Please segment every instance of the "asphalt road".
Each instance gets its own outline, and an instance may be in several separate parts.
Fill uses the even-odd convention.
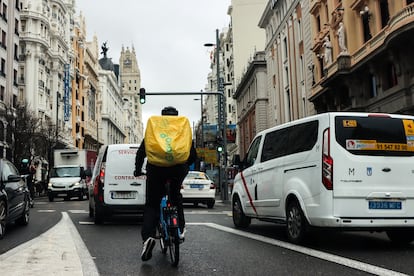
[[[147,262],[140,261],[142,241],[140,235],[141,217],[128,217],[116,218],[103,225],[94,225],[88,214],[88,201],[56,201],[51,203],[45,198],[36,200],[35,208],[31,209],[31,221],[27,227],[10,226],[4,239],[0,241],[0,275],[34,275],[30,267],[40,267],[52,257],[41,257],[56,247],[62,247],[66,253],[60,256],[69,256],[77,254],[73,259],[67,258],[67,263],[61,264],[62,258],[50,264],[39,275],[55,275],[52,266],[63,275],[130,275],[299,275],[414,275],[414,265],[412,258],[414,251],[414,243],[405,247],[397,247],[391,244],[385,235],[381,233],[349,232],[344,233],[322,232],[313,233],[304,245],[298,246],[286,242],[284,228],[274,224],[256,221],[244,232],[233,228],[230,205],[218,202],[213,210],[201,205],[197,208],[187,204],[185,209],[187,225],[186,241],[182,244],[179,268],[171,267],[166,256],[161,253],[158,244],[154,249],[153,258]],[[34,240],[38,240],[39,236],[43,238],[40,245],[34,249],[26,245]],[[14,266],[22,270],[18,274],[2,273]],[[34,258],[36,252],[40,253],[38,259]],[[74,246],[67,245],[71,240]]]

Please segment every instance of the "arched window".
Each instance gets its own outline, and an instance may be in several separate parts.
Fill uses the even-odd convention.
[[[0,141],[5,141],[5,130],[4,125],[2,121],[0,121]]]

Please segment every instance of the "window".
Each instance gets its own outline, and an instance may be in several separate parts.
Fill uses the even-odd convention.
[[[318,121],[316,120],[281,129],[268,133],[265,138],[264,143],[261,161],[263,162],[269,160],[287,155],[298,153],[311,150],[317,142],[318,134]]]
[[[0,62],[0,74],[3,76],[5,76],[5,59],[2,58]]]
[[[381,117],[363,117],[339,116],[335,118],[335,122],[336,142],[349,152],[356,155],[396,156],[414,156],[414,151],[408,150],[407,146],[409,139],[406,134],[406,128],[408,128],[414,124],[414,120],[403,120],[399,118]]]
[[[286,142],[288,138],[288,133],[287,129],[281,129],[268,133],[265,138],[264,143],[261,160],[262,162],[283,156],[285,155],[286,151]]]
[[[256,138],[252,143],[247,153],[245,165],[246,165],[246,168],[252,166],[256,160],[259,148],[261,139],[261,136],[257,137]]]
[[[370,82],[370,92],[369,97],[372,98],[376,97],[377,95],[377,83],[375,75],[371,74],[369,76],[371,81]]]
[[[398,84],[398,79],[395,66],[392,62],[389,62],[385,68],[385,76],[384,89],[388,89],[393,87]]]
[[[6,46],[7,36],[5,31],[2,31],[2,35],[1,42],[3,48],[6,49]]]
[[[380,4],[381,18],[381,25],[383,29],[388,23],[390,17],[389,13],[388,0],[380,0]]]

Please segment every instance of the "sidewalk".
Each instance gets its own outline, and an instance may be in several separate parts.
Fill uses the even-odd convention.
[[[24,275],[31,276],[58,275],[82,276],[83,275],[92,276],[99,275],[97,268],[90,254],[69,217],[67,213],[63,212],[61,221],[46,232],[31,240],[0,255],[0,270],[2,275],[12,276],[13,275],[20,276]]]

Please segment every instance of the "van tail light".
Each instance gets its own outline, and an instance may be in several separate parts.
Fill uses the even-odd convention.
[[[331,156],[330,155],[330,129],[328,128],[324,130],[323,136],[323,140],[322,161],[322,182],[326,189],[329,190],[333,190],[333,160]]]
[[[105,173],[104,169],[101,169],[99,174],[96,178],[95,180],[94,189],[93,193],[96,198],[101,202],[103,202],[103,188]]]
[[[215,184],[214,183],[210,183],[210,189],[215,189]]]

